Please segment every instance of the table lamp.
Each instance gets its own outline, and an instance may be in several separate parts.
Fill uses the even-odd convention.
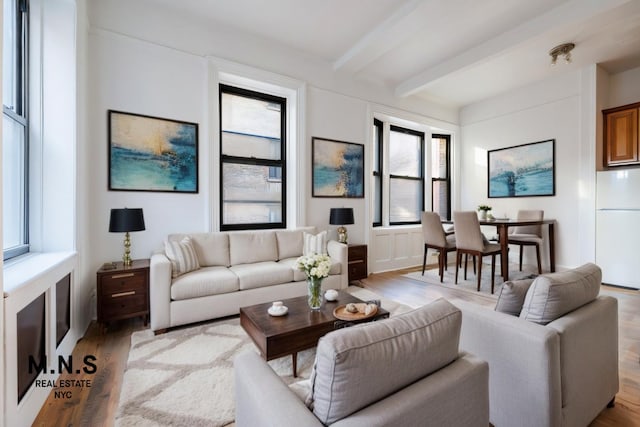
[[[131,244],[129,232],[145,230],[143,211],[141,208],[137,208],[131,209],[126,208],[122,209],[111,209],[109,228],[109,232],[125,232],[123,262],[124,266],[131,266],[132,261],[130,255],[130,250]]]
[[[329,221],[331,225],[339,225],[338,230],[337,228],[339,242],[342,243],[347,244],[347,231],[344,225],[354,224],[353,208],[331,208],[330,211],[330,221]]]

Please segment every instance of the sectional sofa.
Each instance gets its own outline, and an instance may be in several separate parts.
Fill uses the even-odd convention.
[[[296,269],[296,259],[302,255],[305,242],[304,235],[315,236],[316,227],[305,227],[293,230],[268,230],[182,234],[170,234],[166,242],[184,242],[186,238],[195,251],[194,260],[197,267],[186,273],[177,275],[174,261],[173,267],[166,250],[160,250],[152,255],[150,265],[150,317],[151,329],[156,333],[162,332],[171,327],[237,314],[239,307],[305,295],[307,291],[305,273]],[[348,287],[348,254],[346,245],[330,239],[326,244],[326,250],[332,261],[330,275],[323,282],[323,289],[342,289]]]

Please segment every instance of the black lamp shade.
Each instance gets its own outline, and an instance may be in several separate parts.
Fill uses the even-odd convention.
[[[143,210],[140,208],[131,209],[125,208],[123,209],[111,209],[109,228],[109,232],[122,232],[141,231],[145,230],[145,226],[143,214]]]
[[[345,225],[354,224],[354,219],[353,208],[330,208],[330,218],[329,223],[332,225]]]

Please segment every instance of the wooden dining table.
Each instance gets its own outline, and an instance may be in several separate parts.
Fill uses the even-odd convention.
[[[480,226],[496,226],[498,237],[498,241],[501,247],[501,275],[505,283],[509,278],[508,243],[508,231],[509,227],[522,226],[547,225],[548,233],[549,257],[549,266],[551,272],[555,272],[555,229],[556,219],[529,220],[507,219],[479,219]],[[453,221],[443,221],[443,224],[453,224]]]

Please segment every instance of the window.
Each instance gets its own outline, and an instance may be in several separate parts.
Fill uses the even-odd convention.
[[[286,170],[285,165],[286,99],[280,97],[221,84],[220,88],[221,158],[220,162],[221,178],[221,230],[273,228],[286,228]]]
[[[391,126],[389,136],[389,225],[421,223],[421,213],[424,209],[424,178],[423,169],[424,133],[396,126]]]
[[[3,203],[3,260],[28,252],[28,150],[27,87],[28,9],[27,0],[4,0],[3,13],[3,69],[2,73],[3,95],[3,139],[2,143]]]
[[[432,196],[432,210],[438,213],[442,219],[451,220],[451,193],[450,186],[451,182],[450,173],[450,135],[432,135],[431,158]]]
[[[374,119],[373,130],[373,183],[374,199],[373,222],[374,227],[382,225],[382,174],[382,150],[383,146],[382,142],[383,134],[383,122],[377,119]]]

